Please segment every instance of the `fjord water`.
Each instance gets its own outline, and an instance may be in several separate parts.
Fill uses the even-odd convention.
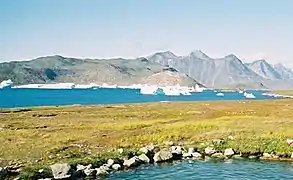
[[[293,179],[293,163],[275,162],[252,161],[240,160],[229,160],[225,162],[215,161],[187,161],[175,162],[170,164],[143,166],[136,169],[112,174],[110,176],[108,179],[113,180],[125,180],[129,179],[147,180],[151,179],[174,180],[178,179],[186,180],[203,179],[226,180],[280,180]]]
[[[99,89],[41,89],[0,89],[0,108],[24,107],[33,106],[48,106],[71,105],[79,104],[83,105],[104,104],[131,103],[151,102],[170,101],[197,101],[220,100],[242,100],[246,98],[237,92],[224,92],[224,97],[216,96],[216,92],[212,91],[206,91],[199,93],[194,93],[188,96],[176,96],[154,95],[144,95],[140,94],[139,90],[127,89],[112,89],[103,88]],[[264,91],[250,91],[257,97],[254,99],[271,99],[274,97],[270,97],[261,95]]]

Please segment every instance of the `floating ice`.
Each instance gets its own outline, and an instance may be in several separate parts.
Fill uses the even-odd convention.
[[[244,92],[244,96],[248,99],[252,99],[256,98],[252,93],[248,93]]]
[[[217,93],[216,96],[223,97],[225,95],[222,93]]]
[[[12,79],[7,79],[9,80],[5,80],[0,83],[0,89],[5,88],[11,88],[13,84],[14,83],[10,80]]]

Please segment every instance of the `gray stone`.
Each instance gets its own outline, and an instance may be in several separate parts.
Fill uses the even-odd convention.
[[[139,153],[140,152],[144,154],[148,154],[149,151],[147,147],[143,147],[139,149]]]
[[[141,154],[140,156],[139,154],[139,160],[140,160],[145,163],[149,163],[150,161],[150,160],[145,154]]]
[[[272,158],[273,156],[271,154],[267,153],[263,153],[263,157],[266,158]]]
[[[0,179],[6,179],[4,178],[8,175],[8,171],[6,167],[0,167]]]
[[[217,152],[216,151],[213,147],[208,147],[206,148],[205,149],[205,154],[207,155],[211,155]]]
[[[234,150],[231,148],[227,148],[229,149],[225,149],[224,154],[226,156],[231,156],[235,154]]]
[[[118,148],[120,149],[117,149],[118,153],[122,154],[124,151],[122,148]]]
[[[175,154],[181,155],[182,153],[182,148],[179,146],[173,146],[171,147],[171,151],[174,155]]]
[[[259,157],[252,155],[247,158],[251,159],[257,159]]]
[[[188,158],[192,157],[192,153],[188,153],[190,152],[187,153],[183,153],[182,156],[184,158]]]
[[[232,158],[235,159],[245,159],[241,156],[243,155],[238,155],[240,154],[236,155],[233,155]]]
[[[214,158],[218,158],[222,159],[223,158],[224,160],[225,156],[222,154],[224,153],[214,153],[214,155],[213,153],[211,157]]]
[[[155,154],[153,158],[155,162],[161,162],[171,160],[173,157],[172,153],[170,151],[163,150],[159,151],[159,152]]]
[[[87,176],[94,176],[92,175],[96,174],[97,170],[96,172],[96,169],[94,169],[86,168],[84,171],[84,172],[86,175]]]
[[[107,164],[105,164],[99,167],[101,170],[110,171],[110,166]]]
[[[191,154],[195,152],[195,149],[193,147],[189,147],[191,148],[188,148],[188,153],[192,153]]]
[[[293,151],[291,154],[291,158],[293,158]]]
[[[116,170],[120,170],[122,168],[120,164],[113,164],[112,167],[112,169]]]
[[[72,174],[70,165],[66,163],[62,164],[55,164],[50,166],[51,168],[54,179],[63,179],[70,178]]]
[[[109,174],[106,170],[98,168],[96,168],[95,171],[96,171],[96,175],[99,176],[104,176]]]
[[[125,160],[123,164],[124,166],[129,167],[134,167],[139,165],[140,164],[140,160],[139,157],[135,156],[129,159],[130,160]]]
[[[107,163],[110,167],[111,166],[116,162],[112,159],[108,159]]]
[[[83,165],[78,164],[77,163],[76,170],[77,171],[83,171],[88,167]]]
[[[193,154],[192,152],[192,157],[195,158],[202,158],[202,154],[201,154],[198,152],[194,152]]]

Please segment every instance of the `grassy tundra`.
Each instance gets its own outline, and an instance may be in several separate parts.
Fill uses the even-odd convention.
[[[63,161],[71,162],[91,160],[99,154],[109,154],[111,149],[122,147],[127,148],[135,148],[152,143],[162,145],[167,141],[181,142],[186,145],[193,145],[201,149],[208,145],[202,144],[215,139],[225,139],[229,136],[234,136],[234,140],[228,140],[218,148],[232,147],[239,152],[247,153],[262,152],[270,152],[291,153],[293,148],[286,144],[286,138],[293,138],[293,100],[266,100],[264,101],[226,101],[204,102],[185,102],[117,105],[89,106],[46,107],[23,109],[4,109],[0,111],[0,164],[5,165],[13,161],[22,162],[26,164],[45,164]]]

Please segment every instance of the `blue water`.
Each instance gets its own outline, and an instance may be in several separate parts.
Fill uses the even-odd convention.
[[[66,105],[83,104],[81,105],[92,104],[106,104],[129,103],[149,102],[170,101],[195,101],[218,100],[242,100],[246,98],[243,95],[236,92],[224,92],[225,96],[223,97],[218,97],[214,91],[205,91],[201,93],[194,93],[189,96],[176,96],[154,95],[143,95],[139,93],[139,90],[125,89],[72,89],[68,90],[36,89],[0,89],[0,108],[20,107],[35,106],[47,106]],[[274,97],[262,96],[263,91],[251,91],[256,97],[256,99],[271,99]]]
[[[241,160],[235,160],[233,161],[222,162],[208,161],[191,161],[175,162],[171,164],[159,165],[155,165],[143,166],[133,170],[111,174],[108,179],[113,180],[125,180],[129,179],[146,180],[152,179],[173,180],[190,180],[199,179],[232,180],[286,180],[293,179],[293,163],[273,162],[247,161]]]

